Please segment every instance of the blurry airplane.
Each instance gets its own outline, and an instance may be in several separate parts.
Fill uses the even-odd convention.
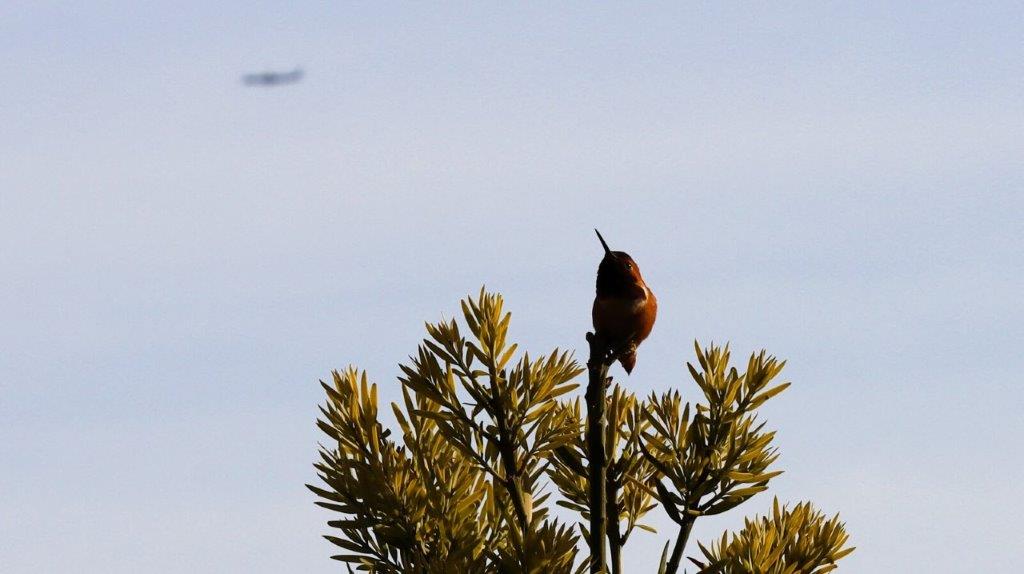
[[[267,72],[247,74],[243,76],[242,80],[245,85],[250,86],[260,86],[267,87],[297,83],[301,80],[304,74],[302,68],[298,68],[289,72]]]

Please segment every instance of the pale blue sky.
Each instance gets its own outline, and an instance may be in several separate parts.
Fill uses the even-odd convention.
[[[456,313],[458,298],[486,284],[505,293],[518,341],[538,353],[557,345],[582,350],[599,249],[592,227],[638,260],[662,304],[659,321],[628,384],[643,394],[676,386],[696,397],[681,365],[692,357],[691,340],[731,341],[739,356],[762,347],[788,360],[792,388],[766,410],[783,454],[773,492],[787,502],[806,498],[845,517],[858,551],[845,562],[844,572],[1009,572],[1019,568],[1022,501],[1024,262],[1024,7],[1019,3],[690,4],[422,5],[297,2],[67,3],[9,0],[0,6],[0,320],[0,572],[335,572],[323,514],[302,485],[315,479],[317,379],[352,362],[369,369],[387,399],[395,397],[397,364],[415,349],[425,321]],[[267,91],[240,86],[241,73],[298,65],[308,72],[302,84]],[[630,572],[650,572],[668,532],[639,536],[625,553]],[[737,511],[696,529],[704,540],[741,521]],[[770,495],[740,507],[749,514],[769,508]]]

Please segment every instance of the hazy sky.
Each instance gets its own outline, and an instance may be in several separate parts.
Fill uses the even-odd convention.
[[[1024,304],[1024,6],[1008,3],[690,4],[448,4],[185,2],[181,3],[5,1],[0,11],[0,451],[0,572],[338,572],[322,512],[302,484],[315,481],[317,379],[351,363],[367,368],[389,401],[397,396],[397,364],[414,351],[425,321],[456,314],[458,299],[484,285],[505,293],[517,341],[537,354],[558,345],[583,351],[599,249],[592,227],[636,258],[660,300],[660,319],[632,377],[616,376],[641,394],[678,386],[692,399],[699,391],[684,373],[693,340],[731,342],[738,358],[763,347],[790,362],[784,375],[794,386],[765,410],[782,453],[772,491],[785,501],[812,500],[827,513],[841,511],[857,548],[841,572],[1014,572],[1021,560]],[[671,529],[657,512],[658,535],[639,534],[625,553],[629,573],[650,572]],[[296,66],[308,72],[302,84],[274,89],[245,88],[241,73]],[[771,506],[770,493],[696,529],[703,541]]]

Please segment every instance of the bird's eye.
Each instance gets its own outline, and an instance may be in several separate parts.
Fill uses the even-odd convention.
[[[627,264],[627,269],[631,271],[633,270],[633,265],[631,264]]]

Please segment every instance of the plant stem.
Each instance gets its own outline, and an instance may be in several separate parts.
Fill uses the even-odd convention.
[[[621,557],[621,550],[623,543],[619,522],[620,512],[618,502],[619,486],[613,478],[608,484],[607,491],[607,513],[606,522],[609,547],[611,574],[622,574]]]
[[[605,549],[607,522],[607,494],[606,490],[607,472],[607,464],[605,444],[605,402],[609,364],[605,362],[610,351],[589,332],[587,338],[590,345],[590,358],[588,362],[589,381],[586,393],[587,413],[588,419],[586,437],[587,443],[590,519],[590,537],[591,559],[590,570],[591,574],[607,574],[607,561]]]
[[[678,571],[681,561],[683,552],[692,528],[694,521],[693,517],[688,515],[684,515],[677,538],[672,551],[671,557],[667,564],[666,574],[674,574]]]
[[[519,475],[516,463],[512,437],[508,427],[506,414],[497,384],[498,376],[497,370],[492,366],[489,370],[491,390],[495,407],[495,416],[498,433],[497,445],[503,468],[504,478],[503,483],[509,494],[523,538],[525,540],[529,525],[529,521],[523,500],[522,484]]]

